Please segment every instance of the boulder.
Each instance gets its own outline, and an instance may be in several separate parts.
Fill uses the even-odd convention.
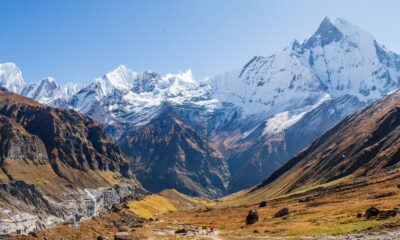
[[[28,235],[34,237],[34,238],[38,238],[37,234],[35,233],[37,232],[29,232]]]
[[[183,229],[176,230],[175,233],[176,234],[187,234],[188,232],[188,230],[187,230],[183,228]]]
[[[97,240],[109,240],[109,237],[105,236],[99,236],[98,235]]]
[[[378,219],[386,219],[391,217],[395,217],[397,215],[396,210],[387,210],[385,211],[380,211],[378,217]]]
[[[114,235],[114,240],[131,240],[133,239],[130,233],[126,232],[119,232]]]
[[[289,214],[289,210],[287,207],[282,209],[273,215],[275,216],[273,217],[281,217],[285,216]]]
[[[122,209],[120,205],[121,204],[114,203],[113,205],[112,203],[111,211],[114,212],[120,212]]]
[[[266,207],[267,203],[266,201],[261,201],[263,202],[260,202],[259,206],[260,208],[265,207]]]
[[[299,202],[309,202],[315,200],[313,197],[307,197],[304,199],[300,199]]]
[[[209,212],[215,209],[208,207],[207,207],[202,211],[205,212]]]
[[[256,223],[258,220],[258,214],[256,210],[255,209],[251,209],[248,214],[247,218],[246,219],[246,223],[247,225]]]
[[[377,208],[373,207],[371,207],[367,209],[365,213],[365,216],[368,218],[375,216],[379,216],[378,215],[380,211]]]

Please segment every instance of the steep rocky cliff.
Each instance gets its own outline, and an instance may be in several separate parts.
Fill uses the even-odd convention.
[[[207,138],[169,113],[163,113],[146,126],[138,130],[134,129],[129,132],[121,138],[120,144],[121,148],[131,161],[131,164],[134,165],[133,172],[145,188],[153,192],[159,192],[164,189],[169,188],[173,188],[183,193],[191,195],[211,197],[219,197],[226,189],[229,177],[228,167],[223,157]]]
[[[87,216],[92,216],[108,206],[114,201],[120,201],[122,197],[141,189],[140,185],[130,172],[129,162],[123,155],[118,146],[108,139],[102,127],[93,120],[69,109],[59,109],[42,105],[28,98],[0,89],[0,218],[4,220],[0,224],[0,231],[7,234],[19,231],[24,232],[48,226],[66,219],[77,220]],[[118,191],[104,190],[116,184]],[[120,191],[122,185],[124,190]]]

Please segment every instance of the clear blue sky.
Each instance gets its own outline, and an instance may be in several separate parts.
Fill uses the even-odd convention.
[[[260,0],[162,0],[156,1],[112,0],[0,0],[0,62],[15,62],[22,70],[25,81],[36,81],[51,75],[61,84],[69,82],[88,83],[123,63],[137,72],[152,69],[163,74],[191,68],[197,79],[239,68],[255,55],[269,55],[284,48],[294,38],[301,41],[311,35],[325,16],[332,18],[342,17],[372,33],[378,41],[395,52],[400,52],[400,5],[400,1],[338,0],[331,1],[325,0],[278,0],[274,1]]]

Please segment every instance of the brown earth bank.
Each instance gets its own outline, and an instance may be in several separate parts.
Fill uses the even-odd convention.
[[[400,205],[400,169],[392,169],[369,177],[362,177],[356,180],[345,180],[339,183],[332,182],[309,189],[302,192],[276,198],[265,198],[261,197],[245,201],[238,195],[232,195],[225,198],[211,201],[206,199],[189,197],[172,190],[165,191],[159,194],[149,195],[140,200],[129,201],[121,206],[120,210],[108,212],[92,219],[78,223],[64,223],[50,229],[33,233],[29,236],[17,236],[8,239],[96,239],[100,236],[107,236],[112,240],[117,232],[128,232],[130,237],[125,239],[262,239],[370,239],[395,239],[400,237],[400,217],[399,213]],[[256,209],[259,220],[252,224],[246,224],[246,219],[251,209]],[[206,235],[206,229],[212,222],[216,227],[216,232],[212,235]],[[375,207],[378,211],[375,217],[371,207]],[[258,207],[262,201],[266,202],[265,207]],[[288,208],[288,214],[280,210]],[[178,229],[185,233],[175,233]],[[139,217],[140,213],[146,217]],[[195,233],[198,227],[199,233]]]

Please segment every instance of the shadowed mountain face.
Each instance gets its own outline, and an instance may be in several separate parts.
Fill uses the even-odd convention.
[[[341,121],[318,138],[311,144],[268,177],[260,184],[250,191],[267,191],[270,196],[291,192],[297,189],[302,189],[340,179],[345,177],[350,178],[372,175],[393,167],[399,167],[400,155],[400,92],[399,90],[379,100],[364,107],[348,116]]]
[[[138,130],[132,130],[122,137],[119,143],[123,152],[127,155],[134,167],[133,172],[145,188],[153,192],[158,192],[167,188],[173,188],[183,193],[197,196],[218,197],[225,191],[229,177],[228,167],[223,157],[207,138],[199,133],[189,126],[179,120],[173,115],[167,113],[163,113],[145,127]]]

